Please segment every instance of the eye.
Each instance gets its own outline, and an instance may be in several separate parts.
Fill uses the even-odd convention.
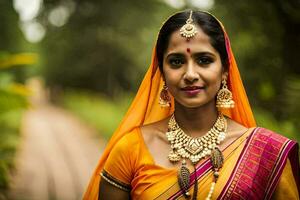
[[[206,56],[202,56],[198,58],[197,59],[197,63],[201,65],[207,65],[213,62],[214,61],[213,58]]]
[[[184,60],[179,58],[170,58],[169,60],[169,64],[174,67],[179,67],[184,64]]]

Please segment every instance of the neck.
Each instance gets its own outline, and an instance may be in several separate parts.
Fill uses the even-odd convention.
[[[191,136],[194,137],[200,137],[204,135],[211,129],[215,122],[218,116],[218,112],[214,102],[213,100],[212,103],[209,103],[203,106],[195,108],[188,108],[183,106],[176,102],[175,103],[175,117],[176,121],[180,127],[186,134]]]

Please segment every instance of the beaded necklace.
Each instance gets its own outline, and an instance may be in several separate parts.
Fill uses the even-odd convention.
[[[210,156],[213,168],[214,174],[214,180],[211,185],[210,191],[206,199],[206,200],[210,200],[216,183],[219,176],[218,170],[222,167],[224,158],[223,155],[218,146],[226,137],[227,123],[226,119],[223,114],[219,112],[217,119],[213,126],[204,136],[196,138],[191,137],[184,132],[177,123],[174,114],[171,117],[168,124],[168,130],[166,134],[167,138],[171,145],[171,150],[168,156],[169,160],[174,163],[179,162],[182,158],[182,164],[179,170],[178,175],[178,181],[180,188],[183,192],[185,199],[190,197],[189,191],[188,193],[190,182],[190,174],[189,170],[186,165],[186,159],[189,159],[192,163],[196,172],[196,168],[195,166],[199,161],[207,156]],[[198,183],[196,175],[194,187],[193,200],[197,200]]]

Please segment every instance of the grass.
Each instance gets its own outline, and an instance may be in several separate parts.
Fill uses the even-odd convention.
[[[109,138],[117,127],[125,113],[126,112],[132,98],[125,95],[114,100],[106,96],[100,94],[96,94],[83,91],[78,92],[78,91],[68,91],[64,94],[62,103],[65,108],[69,110],[91,126],[95,127],[98,131],[100,135],[107,139]]]

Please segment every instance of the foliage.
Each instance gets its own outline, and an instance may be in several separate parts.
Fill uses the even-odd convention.
[[[138,0],[128,1],[124,1],[118,0],[113,2],[109,1],[87,0],[89,1],[44,1],[43,9],[38,19],[47,29],[48,33],[41,45],[43,46],[43,54],[45,59],[44,74],[47,83],[50,87],[57,86],[64,88],[87,89],[104,93],[110,96],[113,96],[124,90],[134,91],[141,78],[140,74],[144,73],[145,69],[150,62],[151,49],[154,44],[157,31],[164,16],[172,11],[165,4],[159,1],[148,0],[142,1]],[[48,21],[49,16],[56,10],[61,8],[71,15],[70,16],[67,23],[60,27],[55,26]],[[156,15],[159,11],[160,15]]]
[[[6,192],[9,186],[10,171],[14,168],[15,154],[21,138],[20,133],[20,129],[22,116],[29,103],[28,103],[27,98],[30,93],[23,83],[26,78],[28,70],[26,66],[31,65],[37,62],[37,54],[31,53],[27,53],[28,51],[24,51],[27,43],[25,42],[18,24],[18,18],[17,14],[14,10],[12,4],[13,1],[0,1],[0,28],[1,26],[0,35],[1,40],[0,47],[0,131],[0,199],[5,198]]]
[[[19,131],[21,120],[22,115],[25,109],[28,105],[27,97],[30,93],[28,89],[24,85],[15,82],[15,75],[13,69],[13,67],[20,65],[30,64],[35,61],[36,55],[30,54],[15,54],[11,55],[7,53],[2,53],[0,56],[0,69],[2,73],[0,75],[0,139],[0,191],[4,191],[8,187],[9,177],[9,170],[13,167],[14,161],[14,157],[16,149],[19,143],[20,137]]]
[[[287,94],[299,92],[300,87],[296,88],[287,92],[287,88],[290,88],[290,78],[300,80],[298,75],[296,79],[295,75],[300,73],[298,53],[299,49],[300,41],[298,37],[300,29],[295,28],[300,26],[299,4],[294,1],[282,1],[278,0],[272,1],[235,1],[231,0],[225,1],[216,0],[213,11],[219,17],[226,27],[231,39],[233,49],[241,71],[250,100],[255,107],[259,107],[275,116],[277,120],[288,120],[294,117],[288,115],[293,109],[290,105],[291,101],[290,97],[294,95],[287,95]],[[292,102],[299,105],[299,101]]]
[[[8,187],[9,177],[9,172],[14,165],[14,158],[16,149],[20,141],[20,137],[19,130],[22,114],[24,110],[20,108],[16,108],[0,114],[0,127],[1,131],[0,138],[0,191],[4,190]],[[12,100],[16,102],[15,96],[6,95],[6,98]],[[18,104],[25,104],[24,99],[20,98]],[[0,91],[0,95],[2,95],[2,91]]]
[[[99,94],[97,95],[93,93],[84,91],[79,92],[77,91],[67,91],[63,96],[63,103],[64,107],[68,109],[74,113],[82,119],[88,124],[96,128],[100,135],[108,139],[117,127],[125,113],[130,102],[132,98],[128,95],[124,95],[120,96],[114,100],[109,97]]]
[[[255,118],[257,122],[257,125],[261,127],[267,128],[271,130],[281,134],[291,139],[293,139],[299,142],[300,142],[300,137],[297,131],[297,127],[296,126],[293,122],[289,120],[284,120],[286,121],[280,120],[280,121],[276,119],[275,118],[272,114],[265,110],[257,108],[258,109],[254,109]]]
[[[14,160],[14,155],[19,142],[19,131],[21,119],[21,115],[28,104],[25,96],[12,90],[0,88],[0,131],[1,129],[0,138],[0,161],[0,191],[8,187],[8,173],[10,168],[12,168]]]
[[[21,36],[21,31],[18,26],[18,16],[14,10],[12,6],[12,1],[0,1],[0,28],[1,26],[0,33],[1,42],[0,45],[0,51],[15,52],[20,46],[20,42],[21,44],[24,40]],[[3,54],[2,52],[1,57]]]
[[[223,22],[228,32],[231,42],[245,85],[250,101],[255,110],[256,118],[260,125],[279,132],[300,141],[297,131],[300,130],[299,120],[300,108],[299,94],[300,94],[299,60],[298,56],[300,41],[298,38],[300,31],[299,27],[300,23],[299,4],[294,1],[267,0],[265,1],[235,1],[231,0],[225,1],[216,0],[215,5],[212,12]]]
[[[3,69],[8,68],[11,66],[23,66],[27,64],[33,64],[37,62],[37,55],[32,53],[22,53],[11,55],[2,53],[1,56],[0,65],[0,69]]]

